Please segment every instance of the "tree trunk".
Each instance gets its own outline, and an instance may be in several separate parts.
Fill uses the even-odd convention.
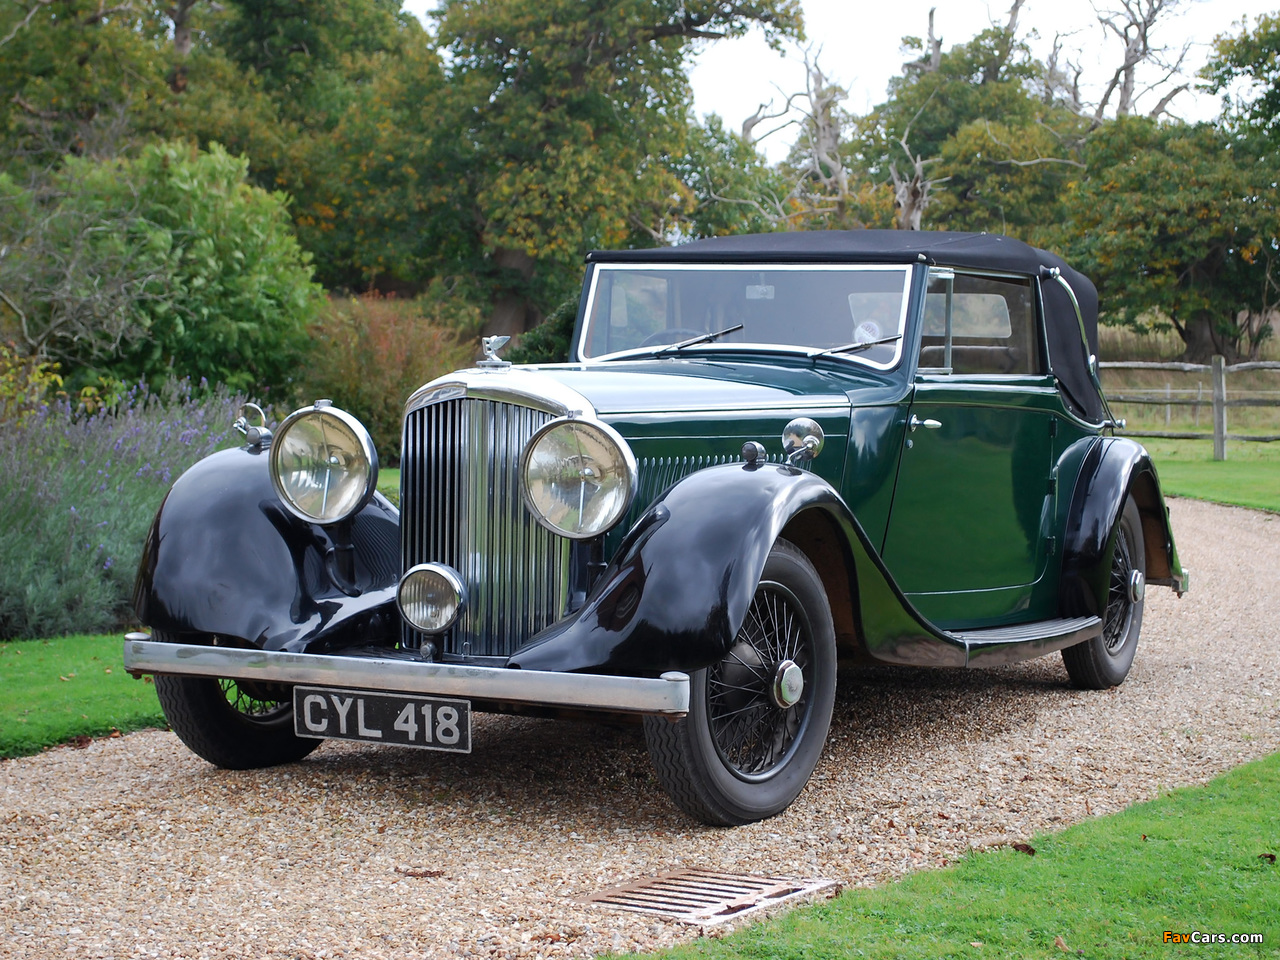
[[[190,19],[191,10],[199,0],[177,0],[166,12],[172,21],[173,25],[174,49],[179,58],[185,59],[190,53],[192,46],[192,29]]]
[[[1213,314],[1203,310],[1187,321],[1180,333],[1184,341],[1185,349],[1180,359],[1184,362],[1209,364],[1214,354],[1224,355],[1228,364],[1239,361],[1239,355],[1234,344],[1224,338],[1216,331]]]
[[[501,249],[495,252],[493,260],[499,268],[517,273],[522,283],[503,284],[494,296],[492,309],[483,331],[484,336],[517,336],[529,330],[541,320],[542,315],[521,290],[533,274],[536,261],[523,250]]]

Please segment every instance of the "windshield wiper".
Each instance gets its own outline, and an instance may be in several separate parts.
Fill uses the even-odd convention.
[[[875,346],[890,344],[902,339],[902,334],[870,341],[860,341],[814,352],[808,355],[812,358],[840,353],[852,353],[861,352]]]
[[[743,329],[744,324],[739,324],[717,331],[701,335],[664,346],[655,351],[655,355],[661,355],[665,353],[677,351],[693,345],[712,341],[729,334]]]

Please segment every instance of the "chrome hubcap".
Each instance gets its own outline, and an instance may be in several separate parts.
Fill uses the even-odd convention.
[[[804,690],[804,679],[802,669],[793,661],[788,659],[779,663],[776,669],[771,692],[771,699],[776,706],[783,709],[787,709],[795,705],[802,698]]]
[[[1135,569],[1131,574],[1129,584],[1129,598],[1132,603],[1137,603],[1143,600],[1145,589],[1145,579],[1142,571]]]

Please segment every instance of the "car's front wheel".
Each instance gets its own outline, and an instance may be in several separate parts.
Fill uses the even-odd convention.
[[[224,769],[252,769],[278,765],[302,759],[316,749],[321,740],[297,737],[294,733],[292,691],[288,686],[222,678],[157,675],[155,679],[156,692],[167,721],[180,740],[198,756]],[[152,638],[161,641],[178,639],[156,632]]]
[[[657,775],[674,802],[689,815],[707,824],[727,826],[751,823],[780,813],[797,797],[817,765],[830,725],[835,689],[835,643],[830,608],[818,574],[804,554],[788,542],[779,540],[771,551],[745,620],[725,658],[691,675],[690,714],[676,722],[660,717],[645,718],[646,739]]]
[[[1062,656],[1072,685],[1080,689],[1105,689],[1117,686],[1125,680],[1131,668],[1137,648],[1143,616],[1145,589],[1145,549],[1140,514],[1133,497],[1128,497],[1113,534],[1108,590],[1101,635],[1083,643],[1063,650]]]

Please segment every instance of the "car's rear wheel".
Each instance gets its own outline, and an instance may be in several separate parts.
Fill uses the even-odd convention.
[[[1102,633],[1091,640],[1063,650],[1062,655],[1072,685],[1080,689],[1105,689],[1119,685],[1125,680],[1131,668],[1137,648],[1143,615],[1145,591],[1145,549],[1139,510],[1133,498],[1128,497],[1113,534],[1108,589]]]
[[[251,769],[273,766],[299,760],[315,750],[321,741],[294,735],[292,688],[286,685],[220,678],[156,675],[155,681],[156,692],[167,721],[180,740],[197,755],[211,763],[226,769]],[[155,632],[153,640],[173,642],[179,638]]]
[[[809,560],[789,542],[778,540],[771,552],[745,620],[725,658],[691,675],[690,714],[676,722],[660,717],[646,717],[645,728],[650,754],[659,779],[676,804],[689,815],[707,824],[727,826],[754,822],[780,813],[798,796],[817,764],[829,729],[835,690],[835,645],[831,613],[821,581]]]

